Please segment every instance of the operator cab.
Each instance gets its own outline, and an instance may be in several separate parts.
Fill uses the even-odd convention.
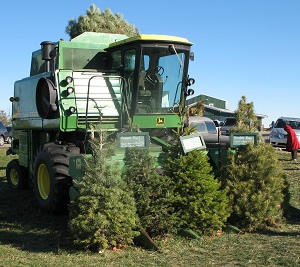
[[[179,107],[184,107],[184,102],[187,95],[191,94],[192,90],[188,91],[187,86],[194,83],[194,79],[188,79],[187,73],[190,56],[190,48],[192,44],[187,39],[178,37],[157,35],[140,35],[111,44],[107,49],[109,56],[109,69],[118,70],[123,78],[123,94],[126,99],[127,108],[131,115],[154,114],[172,113],[175,109],[178,113]]]

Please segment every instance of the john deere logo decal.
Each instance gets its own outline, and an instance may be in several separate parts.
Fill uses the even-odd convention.
[[[163,118],[156,118],[156,125],[159,126],[163,126],[165,123],[165,119]]]

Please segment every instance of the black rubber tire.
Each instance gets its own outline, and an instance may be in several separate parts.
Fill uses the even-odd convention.
[[[27,189],[29,184],[28,181],[28,173],[27,169],[19,165],[19,163],[17,159],[13,159],[7,164],[6,171],[6,178],[8,183],[10,187],[11,188],[15,190],[20,190]]]
[[[69,189],[72,185],[72,178],[68,175],[69,163],[69,156],[79,154],[80,152],[79,148],[71,145],[62,145],[54,143],[49,143],[42,146],[39,150],[35,159],[33,181],[34,190],[37,201],[41,211],[50,214],[64,214],[68,212],[69,194]]]
[[[4,138],[1,134],[0,139],[0,146],[3,146],[4,144]]]

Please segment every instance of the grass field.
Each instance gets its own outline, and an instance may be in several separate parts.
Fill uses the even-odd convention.
[[[158,252],[151,251],[136,247],[127,247],[121,251],[108,251],[98,254],[76,250],[72,242],[72,238],[69,234],[67,226],[68,216],[49,216],[40,213],[31,190],[16,192],[11,190],[6,183],[5,170],[7,162],[11,160],[13,156],[5,156],[5,148],[0,148],[0,266],[65,266],[124,266],[232,266],[300,266],[300,217],[296,218],[299,214],[300,204],[300,163],[289,162],[290,154],[284,151],[278,151],[278,157],[282,164],[290,183],[291,205],[290,211],[293,216],[283,220],[279,227],[254,233],[238,234],[231,232],[225,232],[215,237],[204,237],[200,240],[188,240],[178,237],[172,237],[162,240],[155,240],[162,249]]]

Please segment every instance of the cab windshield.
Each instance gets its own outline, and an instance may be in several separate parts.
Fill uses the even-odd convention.
[[[137,110],[136,108],[136,113],[155,113],[170,112],[170,108],[171,108],[179,104],[183,85],[183,80],[186,75],[185,70],[185,62],[188,58],[187,54],[189,50],[183,50],[180,46],[176,47],[173,45],[169,45],[159,46],[155,45],[142,46],[142,54],[140,62],[140,71],[138,81]]]

